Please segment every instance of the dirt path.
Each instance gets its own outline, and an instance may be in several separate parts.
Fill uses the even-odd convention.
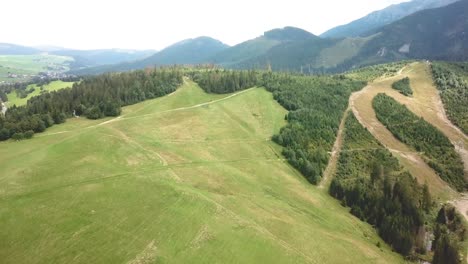
[[[372,106],[372,99],[379,93],[385,93],[405,105],[416,114],[422,116],[428,121],[431,121],[425,116],[432,115],[438,116],[433,112],[427,112],[428,109],[433,109],[437,112],[437,108],[421,98],[428,96],[427,80],[423,85],[419,84],[421,77],[418,76],[423,73],[429,74],[427,66],[422,63],[416,63],[402,69],[397,76],[381,79],[370,84],[362,90],[353,94],[350,98],[350,106],[358,121],[369,130],[371,134],[396,156],[402,164],[406,168],[415,176],[420,183],[427,183],[432,193],[442,200],[449,200],[459,196],[427,165],[419,154],[397,139],[393,135],[387,128],[378,121]],[[398,92],[391,88],[391,83],[408,75],[414,88],[414,97],[407,97],[402,95]],[[422,90],[426,91],[423,93],[419,92]],[[419,108],[416,111],[412,108]],[[427,78],[427,75],[423,76]]]
[[[323,177],[318,187],[322,189],[326,187],[328,188],[334,175],[336,171],[336,169],[337,163],[342,146],[343,142],[343,134],[345,126],[345,122],[348,116],[350,111],[350,107],[348,107],[348,108],[343,115],[342,119],[340,123],[339,128],[335,142],[333,146],[330,158],[326,168],[323,174]]]

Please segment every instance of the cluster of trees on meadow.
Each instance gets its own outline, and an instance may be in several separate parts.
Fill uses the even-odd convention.
[[[196,82],[208,93],[231,93],[237,91],[242,90],[256,86],[258,81],[258,74],[255,70],[243,71],[235,71],[215,69],[216,70],[197,71],[191,73],[192,79]]]
[[[438,88],[449,119],[460,128],[464,133],[468,134],[468,63],[456,63],[434,62],[432,66],[433,79]]]
[[[392,98],[384,94],[379,94],[373,99],[373,104],[378,120],[384,124],[395,137],[404,143],[414,148],[419,152],[423,152],[426,161],[437,173],[442,179],[459,191],[467,190],[468,185],[464,177],[464,167],[460,156],[456,152],[454,147],[446,136],[441,132],[423,119],[417,116],[404,106],[400,104]]]
[[[413,93],[412,89],[410,85],[410,79],[407,77],[393,83],[392,86],[392,88],[398,91],[402,94],[406,96],[411,96]]]
[[[434,228],[434,235],[435,237],[433,245],[434,255],[432,264],[458,264],[463,263],[463,255],[466,254],[466,248],[462,248],[467,235],[467,228],[464,223],[463,216],[460,215],[453,206],[449,204],[445,204],[438,212]],[[460,253],[464,252],[464,254]]]
[[[352,113],[346,118],[343,149],[339,157],[336,174],[330,186],[329,193],[334,197],[342,201],[342,204],[351,208],[351,213],[374,226],[378,231],[379,235],[398,252],[406,256],[410,256],[415,252],[423,252],[425,248],[424,241],[420,234],[424,232],[424,223],[432,205],[431,197],[427,186],[420,186],[408,172],[402,170],[398,160],[374,138],[357,120]]]
[[[71,76],[63,78],[58,79],[56,78],[39,78],[37,77],[32,80],[23,82],[8,83],[0,84],[0,99],[4,102],[8,102],[7,94],[12,92],[12,90],[16,92],[19,98],[26,98],[28,94],[35,90],[27,87],[33,84],[42,87],[54,81],[60,80],[66,82],[77,82],[82,78],[75,76]]]
[[[0,140],[5,140],[9,138],[20,139],[29,137],[33,133],[41,132],[52,125],[65,122],[66,118],[75,116],[84,116],[91,119],[96,119],[108,116],[118,116],[121,111],[121,107],[168,94],[176,90],[183,82],[183,75],[178,68],[162,69],[122,73],[108,74],[87,78],[78,83],[74,84],[72,88],[55,91],[37,96],[30,99],[25,106],[9,108],[4,117],[0,117]]]

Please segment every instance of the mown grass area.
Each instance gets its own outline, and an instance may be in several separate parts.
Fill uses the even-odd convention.
[[[29,140],[17,142],[9,141],[0,143],[0,256],[2,263],[144,263],[313,263],[401,263],[404,259],[389,250],[371,227],[351,215],[325,192],[311,185],[284,161],[280,154],[281,148],[269,140],[285,123],[284,118],[286,111],[274,101],[272,95],[261,88],[245,90],[235,96],[206,94],[194,83],[188,82],[172,95],[123,108],[123,115],[119,118],[99,120],[72,119],[64,124],[55,126]],[[375,246],[379,241],[383,248]]]
[[[45,54],[39,55],[0,55],[0,81],[4,81],[11,82],[15,81],[29,79],[24,77],[12,79],[13,78],[8,78],[8,73],[19,74],[34,75],[40,72],[53,70],[54,71],[65,71],[69,70],[69,62],[73,61],[73,58],[64,56],[53,55]]]
[[[16,91],[13,91],[8,94],[7,93],[9,107],[14,105],[18,106],[25,105],[29,99],[35,96],[39,95],[44,92],[48,92],[55,91],[66,88],[71,88],[74,82],[66,82],[59,80],[58,81],[54,81],[49,83],[49,84],[44,85],[42,89],[36,84],[32,84],[27,87],[26,90],[33,89],[35,90],[33,92],[28,94],[27,97],[23,98],[18,97]]]

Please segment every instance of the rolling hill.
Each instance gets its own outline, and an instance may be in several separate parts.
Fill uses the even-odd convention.
[[[0,55],[31,55],[40,53],[40,50],[39,50],[35,48],[18,45],[7,43],[0,43]]]
[[[334,38],[353,37],[366,36],[369,32],[396,21],[407,16],[422,10],[434,8],[442,7],[455,2],[459,0],[413,0],[413,1],[392,5],[384,9],[370,13],[369,15],[344,25],[333,28],[320,35],[321,37],[328,38]]]
[[[286,110],[273,100],[273,95],[260,87],[229,95],[206,94],[193,82],[188,81],[172,95],[123,108],[123,114],[119,119],[93,120],[75,118],[25,142],[0,142],[0,202],[1,206],[0,257],[3,263],[150,263],[154,262],[191,263],[404,263],[403,258],[390,250],[377,235],[371,226],[354,217],[325,191],[311,185],[281,158],[281,149],[268,139],[284,125]]]
[[[154,50],[136,50],[114,49],[85,50],[84,50],[59,49],[49,52],[49,53],[62,56],[74,57],[74,62],[71,66],[75,69],[102,65],[115,64],[126,62],[139,60],[143,59],[152,55],[157,52]]]
[[[301,29],[292,27],[286,27],[281,29],[275,29],[265,32],[263,35],[251,40],[246,41],[220,52],[211,58],[213,62],[227,67],[239,65],[246,61],[252,60],[265,54],[270,51],[273,47],[286,43],[299,41],[299,42],[313,39],[317,39],[317,37],[311,33]]]
[[[213,55],[229,47],[218,40],[208,37],[199,37],[192,39],[187,39],[174,44],[168,47],[145,59],[137,61],[99,67],[93,67],[72,72],[79,74],[96,74],[105,72],[120,71],[124,71],[164,65],[185,64],[189,64],[208,63]]]

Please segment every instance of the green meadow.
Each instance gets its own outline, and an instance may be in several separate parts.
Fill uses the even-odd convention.
[[[65,124],[55,126],[29,140],[15,142],[11,140],[0,143],[0,257],[1,263],[400,263],[404,260],[386,246],[371,226],[354,217],[324,190],[310,184],[283,160],[280,147],[269,140],[285,123],[285,111],[264,88],[254,88],[230,95],[205,94],[194,82],[186,81],[182,87],[168,96],[125,107],[120,117],[95,120],[80,118],[69,119]]]
[[[8,82],[21,80],[25,80],[24,78],[14,79],[8,78],[8,73],[34,75],[40,72],[47,71],[50,69],[54,69],[54,71],[66,71],[70,69],[68,65],[74,58],[63,56],[44,54],[39,55],[0,55],[0,81],[6,81]]]
[[[27,89],[29,89],[33,88],[35,90],[31,93],[29,93],[27,97],[23,98],[18,97],[17,92],[13,91],[7,94],[8,100],[8,104],[11,106],[15,105],[18,106],[25,105],[29,99],[35,96],[37,96],[41,94],[41,92],[47,92],[56,91],[64,88],[68,88],[72,87],[73,83],[74,82],[66,82],[59,80],[58,81],[54,81],[49,83],[49,84],[44,85],[42,91],[40,88],[37,84],[32,84],[27,87]]]

